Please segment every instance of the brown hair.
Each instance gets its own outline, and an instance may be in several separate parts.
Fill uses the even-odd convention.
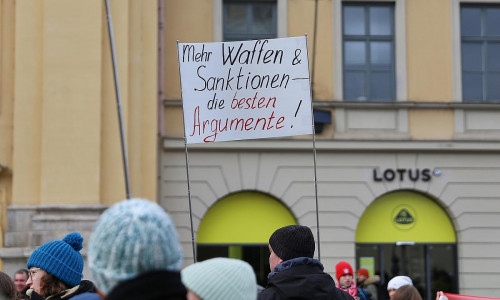
[[[54,275],[47,273],[40,279],[40,292],[41,296],[45,297],[45,298],[52,295],[55,295],[61,292],[70,288],[69,286],[54,276]]]
[[[15,275],[19,274],[23,274],[26,275],[27,280],[29,277],[29,273],[27,269],[18,269],[20,270],[16,271]]]
[[[410,285],[405,285],[397,289],[393,295],[392,300],[422,300],[422,298],[418,291],[414,286]]]
[[[11,277],[5,273],[0,271],[0,294],[5,297],[5,299],[13,300],[17,298],[17,291],[15,287],[14,283]]]

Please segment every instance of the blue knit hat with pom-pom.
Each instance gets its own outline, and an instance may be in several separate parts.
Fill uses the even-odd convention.
[[[80,284],[83,274],[82,275],[84,265],[83,258],[79,251],[83,248],[83,238],[77,231],[69,234],[62,240],[56,240],[45,243],[34,251],[31,255],[27,263],[27,268],[36,267],[40,268],[50,274],[72,287]]]
[[[100,291],[107,295],[120,283],[150,271],[161,270],[179,271],[183,260],[183,255],[176,228],[170,217],[164,209],[155,203],[142,199],[136,198],[122,201],[108,208],[101,216],[97,222],[90,239],[88,249],[88,258],[89,266],[93,276],[93,281]]]

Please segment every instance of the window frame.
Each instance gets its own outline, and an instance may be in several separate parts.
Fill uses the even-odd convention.
[[[265,34],[264,33],[258,34],[251,33],[247,32],[238,34],[239,33],[226,33],[226,15],[228,7],[227,5],[223,5],[223,19],[222,23],[223,29],[223,40],[226,41],[252,40],[261,39],[269,39],[277,37],[277,3],[271,0],[269,1],[261,1],[255,2],[249,1],[227,0],[223,0],[226,2],[230,2],[231,4],[240,6],[245,8],[246,16],[246,23],[247,29],[252,27],[253,23],[253,12],[254,4],[264,3],[270,5],[272,8],[272,19],[276,21],[272,26],[273,32]],[[271,4],[276,4],[274,6]]]
[[[395,97],[393,101],[407,101],[407,84],[406,61],[406,0],[395,0],[391,1],[383,0],[351,0],[347,1],[339,0],[333,0],[333,37],[334,45],[339,45],[333,48],[334,54],[334,99],[340,101],[344,101],[343,88],[343,52],[342,11],[343,3],[354,3],[358,2],[365,3],[375,3],[379,2],[386,3],[394,3],[394,26],[395,68]],[[373,101],[365,101],[368,102],[375,102]]]
[[[395,57],[395,22],[394,17],[395,7],[393,2],[343,2],[342,9],[342,16],[344,21],[344,13],[346,6],[353,7],[358,7],[363,9],[364,13],[365,34],[361,35],[345,34],[344,22],[342,21],[342,49],[345,49],[347,42],[362,42],[365,48],[365,66],[361,68],[351,67],[346,67],[346,59],[343,55],[342,64],[342,72],[343,78],[346,78],[346,74],[349,72],[354,72],[363,73],[365,77],[364,90],[367,95],[366,99],[348,99],[345,97],[346,83],[345,79],[342,86],[344,95],[344,101],[377,102],[388,102],[395,101],[396,98]],[[381,7],[390,8],[391,13],[393,18],[390,20],[391,34],[389,35],[370,35],[369,31],[370,29],[370,7]],[[371,68],[371,53],[370,46],[375,42],[390,42],[391,60],[391,68],[386,70],[379,70]],[[378,71],[390,72],[390,92],[389,99],[374,99],[373,93],[371,89],[371,82],[372,76]]]
[[[500,4],[500,0],[451,0],[452,32],[453,50],[452,54],[453,60],[453,102],[482,103],[496,103],[489,101],[464,101],[463,97],[462,74],[461,47],[462,43],[461,36],[461,26],[460,22],[461,6],[463,4],[475,4],[477,5]]]
[[[462,101],[469,103],[492,103],[499,102],[500,99],[489,99],[488,90],[488,77],[490,77],[492,73],[500,73],[500,71],[492,71],[488,69],[490,57],[488,51],[485,50],[489,44],[500,44],[500,36],[495,37],[485,36],[462,36],[462,27],[461,20],[459,20],[460,49],[461,53],[460,58],[460,62],[463,63],[462,51],[465,43],[475,43],[481,45],[481,51],[483,55],[482,60],[483,58],[481,70],[464,70],[463,65],[462,65],[460,70],[461,80],[461,85]],[[472,73],[480,74],[482,78],[482,84],[481,89],[482,95],[482,99],[466,99],[463,97],[464,91],[464,83],[463,81],[465,72],[466,73],[474,74]],[[484,23],[485,11],[489,8],[493,8],[500,9],[500,3],[478,3],[462,2],[459,6],[459,16],[461,16],[462,10],[465,7],[469,7],[479,9],[481,13],[480,19],[481,25],[481,29],[483,29]]]
[[[213,14],[214,18],[213,39],[214,42],[222,42],[224,37],[223,30],[223,15],[224,6],[223,4],[224,0],[213,0],[213,7],[214,9]],[[277,38],[287,37],[288,32],[287,31],[287,8],[287,0],[276,0],[276,7],[277,29]]]

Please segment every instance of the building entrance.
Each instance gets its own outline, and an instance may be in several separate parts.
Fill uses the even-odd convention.
[[[359,222],[356,235],[356,260],[357,268],[367,268],[371,274],[380,276],[380,299],[387,299],[387,282],[395,276],[406,275],[410,277],[424,299],[434,299],[436,291],[442,290],[454,293],[458,293],[458,279],[456,243],[455,233],[451,222],[444,210],[432,199],[418,193],[407,191],[398,191],[383,196],[375,200],[366,210]]]
[[[275,198],[263,193],[246,191],[232,194],[221,199],[208,209],[198,228],[197,239],[197,260],[201,261],[215,257],[227,257],[241,259],[252,265],[256,274],[258,284],[263,285],[267,284],[267,276],[270,271],[268,243],[270,235],[277,229],[287,225],[297,224],[295,218],[285,205]]]

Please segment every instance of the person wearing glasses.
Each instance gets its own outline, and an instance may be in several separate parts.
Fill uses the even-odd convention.
[[[31,255],[27,263],[28,275],[28,279],[26,283],[30,289],[26,292],[31,299],[38,299],[38,295],[43,297],[48,300],[70,299],[77,295],[87,292],[95,292],[95,287],[93,283],[87,280],[82,280],[83,274],[83,258],[79,251],[83,248],[83,238],[78,232],[69,233],[63,240],[55,240],[44,244],[35,250]]]

